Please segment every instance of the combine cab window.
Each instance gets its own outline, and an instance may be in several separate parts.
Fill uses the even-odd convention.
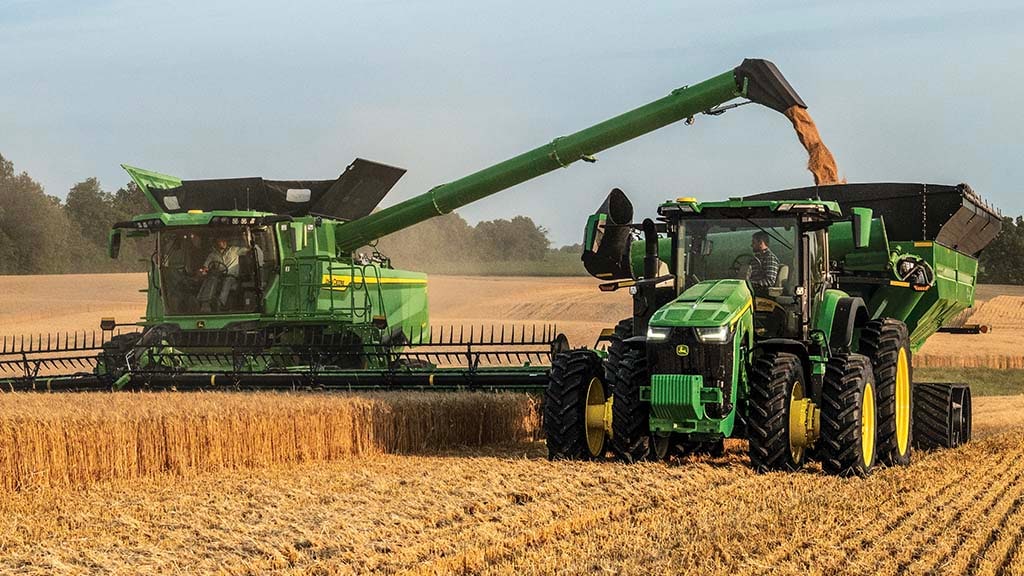
[[[166,313],[170,315],[250,313],[260,311],[262,304],[262,295],[277,267],[272,230],[268,227],[231,226],[227,227],[195,227],[165,230],[158,234],[158,257],[161,289]]]
[[[702,281],[731,278],[748,280],[755,296],[755,329],[758,335],[764,337],[797,336],[800,330],[799,315],[794,289],[799,283],[800,271],[798,256],[799,251],[797,221],[792,218],[773,218],[769,219],[721,219],[689,220],[682,223],[683,240],[681,247],[685,252],[681,261],[685,262],[686,287]]]

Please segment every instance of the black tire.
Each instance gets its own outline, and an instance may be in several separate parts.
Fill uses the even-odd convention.
[[[650,449],[649,404],[640,400],[640,387],[648,382],[648,375],[645,352],[641,350],[630,349],[623,355],[612,383],[613,402],[612,407],[612,430],[611,447],[616,456],[623,461],[632,463],[642,460],[649,456]]]
[[[879,463],[905,466],[910,464],[914,428],[913,421],[912,358],[907,327],[902,321],[890,318],[872,320],[862,329],[859,344],[859,353],[869,357],[873,366],[877,386],[876,395],[877,399],[878,435],[877,449]]]
[[[622,358],[627,351],[627,347],[623,340],[633,337],[633,318],[631,317],[619,321],[614,328],[613,332],[609,338],[608,355],[604,362],[605,372],[605,381],[609,382],[614,379],[614,375],[617,370]]]
[[[604,440],[598,450],[592,450],[588,443],[586,413],[588,397],[593,381],[601,382],[602,366],[600,357],[593,351],[582,349],[557,354],[553,359],[543,403],[543,424],[545,432],[549,459],[587,460],[604,456]],[[604,388],[602,383],[600,392],[602,404],[604,401]]]
[[[914,385],[913,392],[915,397],[914,416],[914,440],[916,448],[924,449],[951,448],[970,441],[972,419],[970,390],[967,386],[939,383],[922,383]],[[960,414],[953,414],[953,403],[960,404]]]
[[[792,354],[780,352],[769,352],[759,356],[753,363],[750,371],[748,409],[748,424],[749,454],[752,466],[759,472],[780,470],[785,471],[796,471],[804,465],[807,449],[793,447],[791,442],[790,419],[791,402],[796,391],[796,399],[807,397],[808,385],[800,359]]]
[[[113,383],[128,371],[129,367],[126,356],[131,353],[141,337],[141,333],[133,332],[114,336],[102,345],[102,349],[97,358],[95,373],[109,383]]]
[[[823,381],[819,446],[818,454],[824,471],[829,474],[844,476],[867,476],[873,471],[877,454],[876,440],[877,436],[877,404],[873,371],[869,358],[858,354],[837,355],[828,361]],[[864,427],[869,427],[869,434],[864,434]]]

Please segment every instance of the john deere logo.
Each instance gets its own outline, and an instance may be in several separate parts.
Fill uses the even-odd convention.
[[[679,356],[687,356],[689,353],[689,348],[686,344],[681,344],[676,347],[676,354]]]

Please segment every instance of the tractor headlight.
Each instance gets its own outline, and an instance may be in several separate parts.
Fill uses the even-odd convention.
[[[722,325],[724,326],[712,327],[701,327],[695,328],[696,335],[701,342],[708,343],[725,343],[731,338],[731,331],[728,325]]]
[[[649,326],[647,333],[647,341],[663,341],[667,339],[671,333],[672,329],[671,327],[667,327]]]

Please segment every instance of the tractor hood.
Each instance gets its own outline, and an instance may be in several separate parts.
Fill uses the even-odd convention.
[[[709,327],[730,324],[740,316],[752,304],[752,295],[745,281],[736,279],[712,280],[701,282],[687,289],[674,300],[656,311],[649,322],[650,326],[680,326]]]

